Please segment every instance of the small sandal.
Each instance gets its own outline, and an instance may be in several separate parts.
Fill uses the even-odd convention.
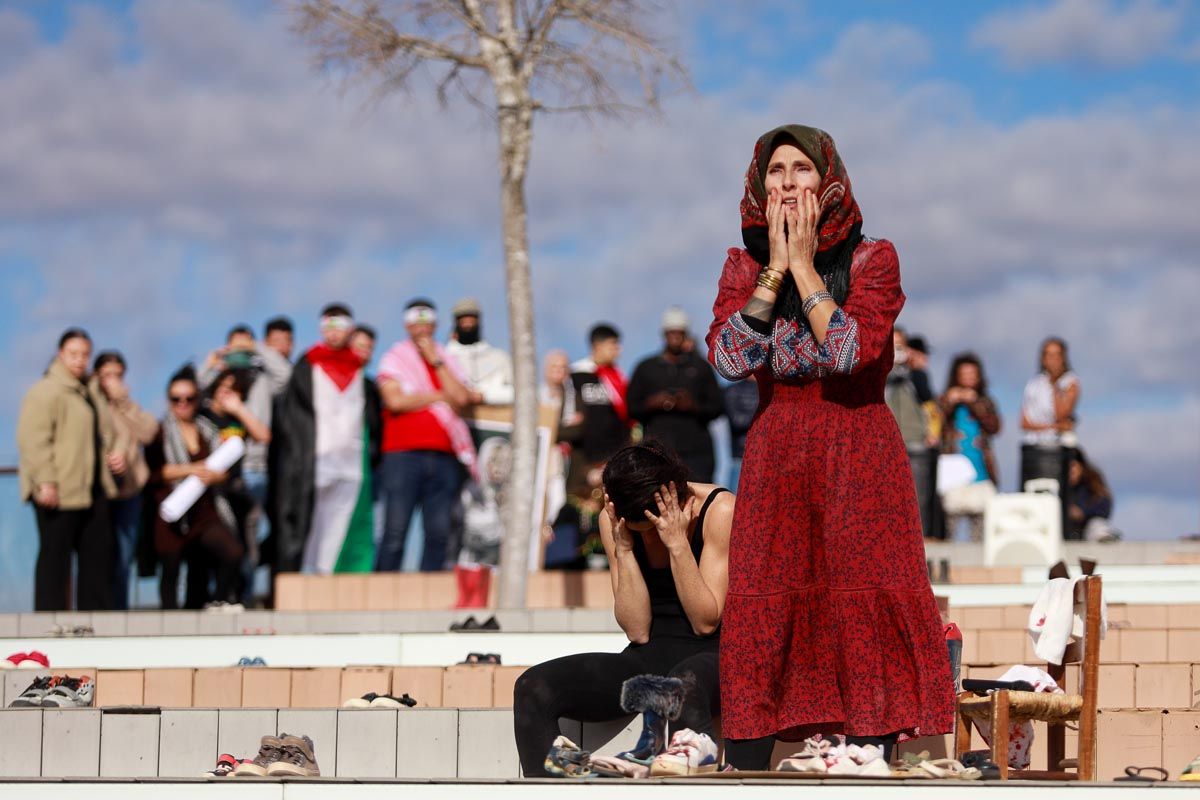
[[[960,761],[950,758],[922,761],[917,767],[926,771],[932,776],[938,778],[946,778],[964,780],[979,780],[982,776],[982,772],[974,767],[965,767]]]
[[[650,768],[645,765],[619,758],[615,756],[594,756],[590,759],[589,766],[595,774],[602,777],[623,778],[647,778],[650,774]]]
[[[1159,782],[1168,780],[1169,774],[1165,769],[1156,766],[1142,767],[1126,766],[1124,776],[1117,777],[1113,781],[1126,782]],[[1161,777],[1141,774],[1144,772],[1153,773],[1159,773]]]
[[[582,750],[574,743],[566,737],[561,735],[556,738],[545,759],[543,766],[547,773],[554,777],[575,778],[587,778],[593,775],[589,765],[591,752]]]

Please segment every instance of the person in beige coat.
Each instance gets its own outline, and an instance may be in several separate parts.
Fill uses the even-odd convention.
[[[112,535],[108,504],[117,494],[116,478],[127,472],[126,458],[116,447],[115,435],[104,394],[86,383],[92,343],[86,332],[72,327],[60,337],[58,353],[44,375],[25,395],[18,422],[19,474],[21,498],[34,504],[40,543],[35,575],[35,611],[69,610],[71,606],[70,576],[72,552],[78,556],[75,603],[78,610],[103,610],[111,607]]]
[[[124,455],[127,466],[125,472],[117,478],[117,496],[110,506],[114,553],[112,571],[113,609],[128,610],[130,569],[136,550],[142,510],[142,491],[151,475],[142,448],[155,440],[159,427],[157,419],[132,399],[126,379],[127,362],[119,351],[109,350],[97,354],[89,387],[94,393],[98,388],[107,401],[115,437],[114,450]]]

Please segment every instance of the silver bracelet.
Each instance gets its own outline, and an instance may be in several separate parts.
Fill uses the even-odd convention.
[[[802,311],[805,316],[809,315],[814,308],[820,303],[826,300],[834,300],[833,296],[827,291],[822,290],[813,293],[804,300],[802,307]]]

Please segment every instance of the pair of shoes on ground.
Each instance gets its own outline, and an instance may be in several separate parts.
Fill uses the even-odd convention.
[[[94,635],[94,628],[90,625],[69,625],[55,624],[49,629],[48,634],[55,637],[81,637]]]
[[[492,665],[499,665],[502,663],[500,654],[494,653],[479,653],[473,652],[467,654],[466,659],[459,664],[475,665],[477,664]]]
[[[9,704],[10,708],[32,707],[51,708],[84,708],[92,706],[94,698],[94,683],[88,675],[75,678],[64,676],[42,676],[37,678],[15,699]]]
[[[998,770],[986,758],[968,765],[952,758],[931,759],[928,751],[923,751],[917,754],[906,753],[898,764],[891,769],[893,777],[929,779],[979,780],[985,777],[998,777]],[[989,775],[988,770],[975,766],[975,763],[990,765],[994,775]]]
[[[562,735],[556,739],[544,763],[547,772],[557,777],[584,778],[595,776],[636,778],[686,776],[716,772],[718,768],[718,747],[708,735],[683,728],[675,733],[664,751],[656,755],[647,763],[629,758],[628,752],[613,756],[593,756]]]
[[[417,701],[405,692],[400,698],[392,695],[382,695],[372,692],[364,695],[360,698],[352,698],[343,704],[343,708],[389,708],[412,707],[416,705]]]
[[[837,775],[851,775],[867,777],[890,777],[892,772],[884,758],[883,750],[875,745],[863,745],[847,744],[813,736],[805,741],[802,750],[782,760],[776,770]]]
[[[490,617],[481,624],[473,615],[467,617],[465,621],[453,623],[449,626],[449,630],[453,632],[497,632],[501,630],[499,623],[494,615]]]
[[[310,737],[305,735],[297,736],[282,733],[278,736],[262,736],[260,748],[254,759],[238,761],[231,756],[225,755],[220,758],[227,761],[222,774],[217,774],[223,767],[220,759],[216,769],[209,773],[215,777],[233,776],[238,777],[320,777],[320,772],[315,755],[315,748]],[[228,768],[228,761],[236,762],[234,767]]]
[[[252,658],[247,656],[242,656],[236,664],[239,667],[263,667],[268,666],[262,656],[256,656]]]
[[[213,601],[205,604],[203,610],[208,613],[227,614],[239,614],[244,612],[245,608],[243,603],[222,601]]]
[[[27,653],[23,652],[14,653],[2,661],[0,661],[0,669],[21,668],[49,668],[50,664],[47,656],[39,651],[32,651]]]

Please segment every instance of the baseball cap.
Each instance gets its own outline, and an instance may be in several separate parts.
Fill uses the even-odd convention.
[[[681,308],[675,307],[670,307],[663,313],[662,320],[662,330],[667,331],[676,331],[681,330],[686,331],[689,327],[689,319],[686,313]]]

